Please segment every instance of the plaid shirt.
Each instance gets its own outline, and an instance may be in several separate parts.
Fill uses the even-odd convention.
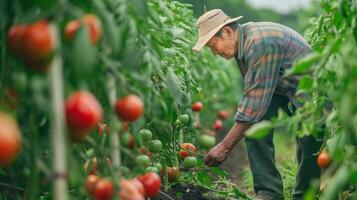
[[[295,60],[311,52],[311,48],[301,35],[286,26],[270,22],[252,22],[238,26],[238,52],[235,57],[244,80],[245,87],[243,96],[237,110],[235,117],[235,121],[250,124],[260,121],[267,111],[274,93],[286,96],[294,103],[294,94],[297,88],[299,76],[283,77],[285,70],[291,67]]]

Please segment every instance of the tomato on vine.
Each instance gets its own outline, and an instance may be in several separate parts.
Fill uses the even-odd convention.
[[[320,153],[317,158],[317,162],[320,168],[326,168],[330,165],[331,161],[331,159],[328,153],[329,152],[324,151]]]
[[[120,200],[144,200],[145,190],[143,184],[139,181],[134,179],[132,180],[127,180],[122,178],[119,183],[120,189],[119,194]]]
[[[229,116],[229,112],[225,110],[221,110],[220,112],[219,110],[218,117],[222,120],[224,120],[228,118]]]
[[[188,168],[192,168],[197,166],[198,162],[196,158],[197,157],[190,156],[185,158],[183,163],[184,167],[188,169]]]
[[[223,122],[221,120],[217,119],[217,121],[216,119],[213,125],[213,129],[217,131],[224,129],[223,128]]]
[[[148,197],[152,197],[156,196],[159,192],[161,184],[161,180],[158,174],[153,172],[150,172],[136,178],[143,183],[145,190],[146,196]]]
[[[96,127],[99,122],[102,121],[103,115],[103,110],[101,106],[96,99],[90,92],[86,91],[77,91],[69,96],[65,103],[66,122],[69,129],[70,134],[70,138],[74,141],[82,141],[87,135],[90,130]]]
[[[153,140],[149,142],[148,147],[149,150],[154,153],[159,153],[162,149],[162,142],[159,140]]]
[[[203,107],[203,106],[202,102],[199,101],[192,104],[192,110],[195,112],[200,112]]]
[[[178,167],[174,166],[175,167],[167,167],[167,172],[168,180],[171,182],[176,181],[180,175],[180,171]]]
[[[105,178],[101,178],[96,182],[94,187],[92,191],[92,193],[93,197],[97,200],[109,200],[113,198],[115,191],[114,187],[110,180],[109,180]]]
[[[151,163],[149,156],[145,155],[140,155],[136,157],[136,163],[140,166],[141,166],[145,167],[150,165]]]
[[[84,15],[81,19],[71,21],[66,25],[64,33],[65,37],[68,41],[72,41],[76,33],[82,25],[86,26],[87,29],[89,33],[89,38],[92,44],[96,44],[99,40],[101,36],[101,25],[100,21],[96,15],[92,14],[86,14],[88,15]]]
[[[181,145],[180,143],[180,148],[181,148],[179,152],[179,155],[181,159],[183,159],[191,155],[193,155],[197,152],[197,148],[191,143],[182,143]]]
[[[146,129],[141,129],[143,130],[140,130],[139,134],[143,141],[148,141],[152,140],[152,135],[151,131]]]
[[[6,113],[0,112],[0,167],[7,167],[11,165],[14,161],[18,155],[21,149],[22,139],[21,133],[19,128],[16,122],[11,116]]]
[[[118,99],[115,104],[115,110],[118,117],[124,121],[134,121],[141,117],[144,111],[144,105],[142,101],[138,96],[134,95],[129,95],[121,99]]]

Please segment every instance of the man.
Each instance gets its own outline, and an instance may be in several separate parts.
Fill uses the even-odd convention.
[[[235,58],[243,78],[245,86],[244,93],[236,113],[234,125],[221,142],[211,149],[204,162],[209,166],[215,166],[226,160],[235,144],[243,138],[246,130],[253,124],[262,120],[269,120],[275,116],[280,107],[291,115],[294,109],[288,109],[288,103],[291,102],[296,107],[300,106],[294,94],[296,90],[299,78],[298,76],[288,77],[283,76],[285,70],[291,67],[294,61],[311,52],[311,49],[303,37],[293,30],[285,26],[279,24],[268,22],[247,23],[242,25],[236,22],[243,16],[230,19],[221,9],[214,9],[203,14],[197,21],[199,36],[198,40],[193,50],[198,52],[206,45],[214,55],[218,55],[227,59]],[[275,165],[275,155],[272,131],[268,136],[260,140],[245,138],[250,166],[253,175],[254,189],[256,193],[255,200],[284,200],[282,179]],[[292,200],[301,200],[312,179],[318,179],[320,175],[320,170],[316,163],[316,158],[313,154],[319,151],[321,143],[316,141],[312,136],[297,138],[297,149],[298,171]]]

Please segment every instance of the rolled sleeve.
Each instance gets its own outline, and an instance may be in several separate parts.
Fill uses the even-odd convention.
[[[243,96],[237,110],[235,117],[235,121],[250,124],[260,121],[263,117],[267,111],[269,106],[277,84],[279,77],[279,72],[283,57],[279,47],[277,44],[272,43],[272,44],[255,45],[247,54],[246,62],[248,65],[248,70],[245,76],[244,81],[245,87]]]

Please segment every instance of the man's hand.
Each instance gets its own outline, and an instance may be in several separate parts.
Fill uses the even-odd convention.
[[[210,150],[205,159],[205,164],[208,166],[217,166],[227,159],[231,151],[231,149],[227,147],[224,143],[221,142],[218,144]]]

